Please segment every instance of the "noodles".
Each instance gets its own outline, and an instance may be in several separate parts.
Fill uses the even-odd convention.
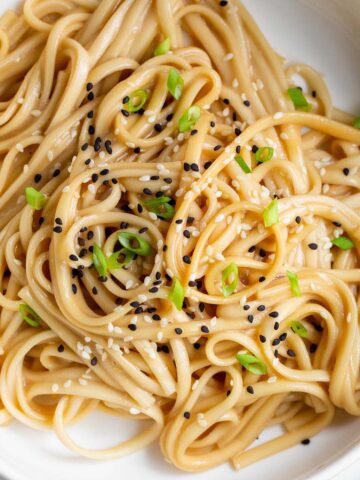
[[[236,470],[308,439],[331,423],[336,406],[353,415],[360,415],[359,359],[360,135],[352,117],[334,108],[326,84],[317,72],[304,64],[285,67],[242,5],[238,1],[134,0],[27,0],[20,15],[9,11],[0,18],[0,350],[1,354],[0,423],[4,425],[15,419],[37,430],[52,427],[64,446],[85,457],[103,460],[125,455],[159,441],[164,456],[179,469],[191,472],[203,471],[230,460]],[[139,434],[109,449],[91,450],[75,444],[66,429],[96,409],[146,423]],[[263,430],[275,424],[283,427],[283,434],[257,446],[253,443]],[[300,76],[307,87],[299,90],[294,79]]]

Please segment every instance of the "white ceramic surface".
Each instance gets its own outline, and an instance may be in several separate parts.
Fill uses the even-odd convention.
[[[336,105],[360,114],[359,76],[360,72],[360,0],[244,0],[268,38],[277,51],[289,59],[309,63],[326,75]],[[189,479],[189,475],[177,471],[164,462],[157,446],[140,453],[116,461],[100,463],[80,458],[66,450],[59,442],[53,433],[32,431],[14,421],[9,427],[0,428],[0,473],[10,480],[103,480],[128,476],[143,477],[147,480],[164,479]],[[314,438],[308,447],[298,446],[245,469],[239,474],[226,465],[195,477],[201,480],[230,480],[240,478],[244,480],[299,480],[303,479],[328,480],[335,478],[341,480],[355,480],[360,478],[359,466],[342,471],[360,458],[360,420],[340,413],[333,426]],[[70,430],[83,445],[98,447],[113,444],[136,430],[135,422],[122,421],[97,413],[81,425]],[[0,12],[18,4],[17,0],[0,0]],[[260,442],[269,434],[261,435]]]

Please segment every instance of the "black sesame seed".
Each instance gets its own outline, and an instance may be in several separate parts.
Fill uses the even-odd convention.
[[[92,366],[96,366],[97,364],[97,359],[98,358],[94,357],[90,360],[92,361],[90,362]]]
[[[60,169],[55,169],[52,175],[54,178],[58,176],[60,173]]]
[[[279,336],[280,341],[284,341],[287,337],[287,333],[285,332]]]
[[[301,444],[305,445],[309,445],[310,443],[310,439],[305,439],[301,441]]]
[[[93,111],[89,111],[87,115],[87,116],[89,119],[93,118],[94,114],[94,112]]]
[[[122,298],[118,297],[115,299],[115,304],[117,305],[121,305],[122,303]]]
[[[168,351],[170,351],[168,346],[167,345],[163,345],[162,347],[162,351],[167,354],[170,352]]]
[[[209,333],[209,328],[206,326],[201,326],[201,331],[204,333]]]
[[[265,276],[261,276],[260,278],[259,276],[259,281],[260,283],[265,281],[266,279],[266,277]]]
[[[349,168],[345,168],[342,170],[344,175],[347,176],[348,176],[350,171]]]
[[[174,222],[177,224],[182,224],[183,223],[183,219],[178,219]]]
[[[159,289],[157,288],[159,287],[151,287],[149,290],[150,293],[157,293]]]
[[[312,97],[315,98],[317,97],[317,92],[318,91],[314,90],[312,92]]]
[[[175,332],[177,335],[181,335],[183,332],[183,330],[181,328],[177,327],[176,329],[175,327]]]
[[[126,117],[128,117],[130,115],[128,111],[124,109],[121,109],[121,113]]]
[[[310,353],[315,353],[317,349],[317,345],[315,344],[311,344],[310,347]]]
[[[143,191],[144,194],[148,195],[152,195],[152,191],[148,188],[144,188]]]
[[[110,140],[106,140],[108,141],[105,141],[105,148],[108,154],[111,155],[113,153],[111,141]]]
[[[241,146],[239,145],[237,146],[236,147],[236,153],[239,154],[240,154],[241,150]]]
[[[219,4],[221,7],[225,7],[228,3],[228,1],[226,0],[221,0],[219,3]]]
[[[150,177],[150,180],[153,181],[159,180],[161,178],[157,175],[154,175]]]
[[[78,257],[76,255],[72,254],[69,256],[70,260],[74,261],[78,261]]]
[[[267,254],[265,250],[264,249],[260,249],[259,252],[259,256],[262,258],[264,258],[266,255]]]
[[[190,166],[191,170],[197,172],[199,172],[199,167],[196,163],[192,163]]]
[[[42,175],[40,174],[36,174],[34,177],[34,181],[35,183],[39,183],[41,181],[42,177]]]
[[[198,132],[198,130],[197,129],[193,129],[192,131],[191,129],[190,135],[193,136],[197,134]]]
[[[98,291],[96,287],[95,286],[92,288],[92,292],[95,296],[98,292]]]
[[[62,228],[61,226],[57,226],[53,228],[53,231],[56,233],[60,233],[62,232]]]
[[[339,222],[332,222],[334,226],[339,227],[341,227],[343,225]]]
[[[322,326],[318,324],[314,324],[314,328],[319,332],[322,332],[323,331],[323,327]]]
[[[277,318],[279,315],[280,314],[276,311],[272,311],[274,312],[270,312],[269,315],[269,316],[273,318]]]
[[[250,101],[249,100],[245,100],[243,103],[246,107],[250,107],[251,105]]]
[[[295,221],[298,225],[299,224],[301,223],[301,217],[300,216],[296,216]]]
[[[198,349],[202,348],[201,347],[200,343],[196,342],[193,344],[194,349],[198,350]]]
[[[76,294],[77,292],[77,286],[75,284],[71,284],[73,285],[71,286],[73,294]]]
[[[84,143],[81,147],[82,152],[83,151],[86,151],[88,147],[88,143]]]
[[[253,145],[252,148],[252,153],[255,153],[253,154],[258,153],[256,152],[260,149],[256,146],[258,145]]]
[[[212,164],[212,162],[211,161],[207,161],[206,163],[205,161],[204,168],[206,171]]]
[[[173,113],[169,113],[171,114],[168,114],[166,118],[167,122],[170,122],[173,118],[174,114]]]
[[[92,125],[90,125],[88,129],[88,133],[91,135],[94,135],[95,131],[95,127]]]
[[[273,329],[274,327],[274,330],[278,330],[279,328],[279,322],[275,322],[274,325]]]
[[[105,283],[107,282],[108,278],[107,276],[99,276],[98,278],[100,282]]]
[[[62,225],[63,223],[61,218],[57,217],[55,219],[55,223],[58,225]]]
[[[190,225],[194,222],[195,218],[190,216],[186,219],[188,220],[185,222],[189,225]]]
[[[103,176],[108,174],[109,173],[109,169],[104,169],[100,171],[100,175],[101,175]]]
[[[200,312],[204,312],[205,308],[205,304],[202,302],[200,302],[199,305],[199,310]]]
[[[138,307],[140,304],[140,302],[136,301],[134,301],[130,303],[130,306],[134,308]]]
[[[125,96],[122,101],[123,105],[124,104],[128,103],[130,99],[129,96]]]
[[[60,344],[57,349],[59,353],[60,353],[64,352],[65,348],[63,344]]]
[[[189,264],[191,264],[191,260],[189,256],[185,255],[184,257],[183,255],[183,259],[184,263]]]
[[[242,133],[241,129],[237,127],[236,126],[234,133],[235,131],[235,135],[238,136]]]
[[[250,314],[250,315],[247,316],[247,320],[251,323],[253,322],[254,318],[254,316]]]
[[[98,179],[98,174],[94,173],[93,173],[91,177],[93,183],[95,183]]]
[[[135,324],[129,324],[128,326],[129,330],[134,331],[138,328],[137,327]]]
[[[223,100],[224,104],[229,105],[230,104],[230,100],[228,98],[224,98]]]
[[[219,144],[217,145],[212,149],[215,151],[219,151],[217,150],[221,149],[221,145]]]
[[[261,343],[265,343],[266,341],[266,337],[262,335],[259,335],[259,340],[260,338]]]
[[[152,319],[155,321],[160,321],[161,319],[160,315],[156,314],[154,314],[153,316],[152,314]]]
[[[188,239],[190,239],[191,235],[189,231],[188,230],[184,230],[183,233],[184,236]]]
[[[266,305],[259,305],[257,308],[258,311],[264,311],[266,307],[264,306]]]
[[[159,134],[162,130],[162,125],[159,123],[155,124],[154,127],[155,131],[159,132]]]
[[[312,250],[316,250],[318,249],[318,245],[315,243],[311,243],[307,245],[309,246],[308,247]]]
[[[90,101],[94,100],[94,96],[95,97],[93,92],[90,92],[87,97],[89,101]]]
[[[249,394],[254,394],[254,388],[252,386],[248,386],[246,389]]]
[[[142,213],[143,212],[143,208],[141,204],[137,204],[137,207],[138,213]]]
[[[216,122],[212,121],[211,120],[210,125],[213,129],[214,128],[216,124],[214,123]]]
[[[148,228],[146,227],[144,227],[139,230],[139,234],[142,234],[148,231]]]
[[[88,92],[92,90],[94,86],[93,83],[89,82],[88,84],[87,82],[86,89]]]
[[[279,339],[274,339],[272,343],[273,346],[276,346],[280,344],[281,343]]]
[[[248,249],[249,254],[250,253],[251,253],[255,252],[256,248],[256,246],[254,245],[252,246]]]
[[[291,349],[288,349],[287,352],[288,356],[292,357],[296,357],[296,353]]]
[[[185,162],[183,166],[184,171],[188,171],[186,172],[190,171],[190,164],[186,162]]]
[[[244,311],[245,310],[246,311],[250,309],[250,305],[246,304],[243,306]]]
[[[137,307],[134,311],[135,314],[139,314],[143,313],[144,310],[142,306],[138,306],[140,307]]]

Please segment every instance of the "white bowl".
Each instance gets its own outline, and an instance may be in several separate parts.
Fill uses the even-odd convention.
[[[309,63],[325,74],[336,105],[359,114],[360,110],[359,80],[360,68],[360,0],[244,0],[270,42],[278,52],[290,59]],[[164,462],[157,446],[129,457],[109,462],[97,462],[80,458],[65,449],[52,432],[37,432],[14,422],[9,426],[0,428],[0,472],[10,480],[71,480],[94,480],[135,475],[150,480],[175,478],[180,480],[189,478],[188,474],[176,471],[173,467]],[[332,426],[313,439],[310,446],[298,446],[247,468],[240,472],[234,472],[228,464],[197,476],[199,480],[237,479],[248,480],[298,480],[308,478],[319,480],[329,480],[360,457],[360,418],[352,418],[340,412]],[[136,428],[135,422],[121,421],[97,413],[81,425],[70,430],[85,445],[96,447],[110,445],[132,433]],[[0,0],[0,12],[10,7],[15,8],[18,0]],[[360,475],[354,471],[347,474],[340,474],[339,479],[356,480]],[[260,440],[266,438],[265,433]]]

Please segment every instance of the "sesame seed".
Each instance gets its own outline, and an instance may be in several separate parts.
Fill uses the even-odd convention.
[[[184,257],[183,255],[183,259],[184,263],[189,264],[191,264],[191,260],[189,256],[185,255]]]
[[[248,393],[253,394],[254,394],[254,388],[252,386],[248,386],[246,390],[247,390]]]
[[[280,341],[284,341],[287,337],[287,333],[285,332],[279,336]]]
[[[312,250],[316,250],[318,249],[318,245],[315,243],[311,243],[307,245],[309,246],[308,247]]]
[[[259,276],[259,281],[260,283],[265,281],[266,279],[266,277],[265,276],[261,276],[260,278]]]
[[[72,284],[72,286],[71,286],[73,294],[76,294],[77,292],[77,288],[76,284]]]
[[[296,355],[296,354],[292,349],[288,349],[287,352],[288,356],[293,357],[297,356]]]
[[[64,352],[65,348],[63,344],[61,344],[57,347],[59,348],[57,349],[59,353],[60,353]]]
[[[259,305],[257,308],[258,311],[264,311],[266,307],[264,306],[266,305]]]
[[[342,170],[344,175],[347,176],[348,176],[350,172],[349,168],[345,168]]]
[[[186,419],[189,419],[191,414],[190,413],[189,411],[185,411],[183,415]]]
[[[183,330],[181,328],[177,327],[176,329],[175,327],[175,332],[177,335],[181,335],[183,332]]]
[[[274,330],[278,330],[279,328],[279,322],[275,322],[274,325],[273,329],[274,327]]]
[[[281,343],[279,339],[274,339],[272,343],[273,346],[277,346]]]
[[[317,345],[315,344],[311,344],[310,347],[310,353],[315,353],[317,349]]]
[[[206,326],[201,326],[201,331],[204,333],[209,333],[209,328]]]
[[[61,226],[57,226],[53,228],[53,231],[56,233],[60,233],[62,232],[62,228]]]
[[[301,444],[305,445],[309,445],[310,443],[310,439],[305,439],[301,441]]]
[[[259,340],[260,338],[261,343],[265,343],[266,341],[266,337],[262,335],[259,335]]]

